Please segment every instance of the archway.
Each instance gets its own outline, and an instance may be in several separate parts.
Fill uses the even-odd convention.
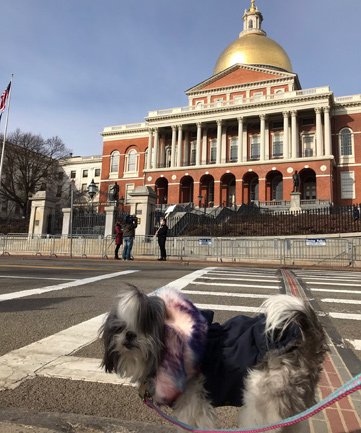
[[[249,204],[255,201],[258,201],[259,197],[259,178],[257,174],[253,172],[249,172],[243,176],[243,187],[242,185],[243,193],[243,200],[245,204]]]
[[[214,180],[213,176],[209,175],[205,175],[201,177],[200,182],[200,192],[198,198],[198,202],[199,206],[202,206],[207,207],[214,204]]]
[[[180,180],[179,201],[181,203],[185,203],[192,202],[194,201],[193,197],[194,191],[194,181],[192,177],[190,176],[185,176]]]
[[[299,172],[300,176],[300,185],[301,199],[304,200],[315,200],[317,197],[317,193],[316,174],[313,169],[308,168],[304,169]]]
[[[229,207],[234,206],[236,203],[236,198],[235,194],[236,190],[236,180],[235,176],[231,173],[227,173],[222,176],[220,180],[220,202],[222,206]]]
[[[266,177],[266,201],[281,200],[283,200],[283,177],[282,175],[279,171],[275,170],[270,172],[269,172]]]
[[[155,191],[157,195],[157,204],[166,204],[168,199],[168,181],[166,178],[162,177],[156,180],[155,185]]]

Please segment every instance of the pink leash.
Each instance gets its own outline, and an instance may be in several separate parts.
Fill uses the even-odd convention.
[[[347,396],[361,389],[361,374],[360,373],[321,401],[310,408],[296,415],[283,420],[275,424],[260,426],[256,426],[240,430],[238,429],[228,429],[224,430],[220,429],[214,429],[212,430],[195,428],[176,419],[166,414],[155,404],[153,403],[152,398],[144,397],[144,403],[149,407],[156,411],[161,417],[176,426],[193,433],[220,433],[224,432],[241,433],[259,433],[296,424],[309,418]]]

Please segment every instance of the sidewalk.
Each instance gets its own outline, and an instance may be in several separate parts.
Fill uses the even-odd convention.
[[[115,419],[73,414],[53,413],[38,413],[16,409],[0,410],[0,433],[176,433],[176,429],[171,426],[159,425],[147,423],[132,422]]]

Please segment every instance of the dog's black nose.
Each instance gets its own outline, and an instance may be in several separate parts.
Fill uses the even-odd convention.
[[[126,338],[129,342],[133,341],[136,337],[136,334],[134,332],[128,331],[126,333]]]

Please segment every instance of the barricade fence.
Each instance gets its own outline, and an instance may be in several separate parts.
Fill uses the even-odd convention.
[[[316,237],[298,237],[277,238],[265,237],[261,238],[199,237],[168,237],[166,243],[167,254],[170,259],[191,260],[208,260],[222,262],[248,262],[272,263],[282,265],[304,264],[332,266],[361,266],[361,237],[348,237],[334,237],[330,236]],[[43,256],[97,258],[112,259],[114,255],[115,245],[113,236],[56,236],[52,235],[36,236],[25,234],[0,234],[0,250],[2,255],[36,255]],[[157,239],[153,236],[135,236],[132,253],[134,257],[154,259],[158,258],[159,250]]]

